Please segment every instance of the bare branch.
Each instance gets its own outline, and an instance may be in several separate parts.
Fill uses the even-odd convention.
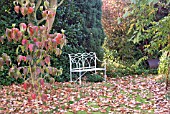
[[[38,0],[38,1],[35,7],[35,12],[36,12],[41,4],[42,0]]]
[[[37,25],[38,25],[44,21],[45,19],[46,21],[46,17],[45,17],[40,20],[38,20]]]
[[[36,13],[42,1],[43,0],[38,0],[38,2],[36,4],[34,14],[34,19],[37,20],[36,14],[38,13]]]
[[[30,0],[30,2],[34,3],[36,1],[34,0]]]
[[[65,1],[63,0],[61,1],[60,2],[57,6],[57,8]]]

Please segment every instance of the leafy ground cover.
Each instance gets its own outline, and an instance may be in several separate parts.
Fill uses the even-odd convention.
[[[155,78],[151,76],[147,77],[137,76],[125,76],[127,77],[114,78],[110,78],[107,82],[91,83],[84,82],[81,87],[77,84],[68,82],[62,83],[57,82],[53,85],[54,84],[47,84],[43,87],[42,94],[47,94],[47,102],[40,98],[34,100],[28,99],[30,98],[31,90],[29,92],[24,90],[23,85],[17,85],[5,86],[1,87],[0,92],[0,113],[7,114],[11,113],[12,114],[16,113],[20,114],[21,113],[25,113],[27,114],[36,113],[38,109],[40,114],[75,114],[73,113],[80,114],[117,114],[128,113],[132,114],[136,113],[145,114],[170,114],[170,92],[165,90],[165,83],[161,83],[154,80]]]

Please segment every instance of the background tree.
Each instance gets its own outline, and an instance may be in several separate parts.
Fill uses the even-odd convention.
[[[128,14],[126,12],[125,14],[126,7],[128,7],[130,3],[129,0],[103,0],[103,4],[102,9],[103,13],[102,14],[102,21],[103,27],[107,37],[103,46],[105,50],[105,59],[108,61],[107,68],[111,76],[118,76],[134,74],[140,74],[144,72],[142,70],[138,68],[137,70],[136,65],[136,61],[138,61],[138,59],[142,57],[143,54],[139,46],[138,46],[131,41],[129,41],[129,35],[127,35],[128,30],[129,26],[129,23],[132,18],[121,18],[124,17]]]
[[[169,15],[170,9],[170,4],[169,0],[149,0],[151,1],[143,0],[131,0],[131,4],[132,3],[128,9],[127,8],[126,16],[130,16],[134,18],[130,21],[130,27],[128,31],[128,33],[131,37],[131,40],[136,44],[144,43],[144,49],[146,53],[149,58],[154,58],[154,56],[158,57],[159,58],[160,56],[160,63],[159,67],[158,72],[162,74],[166,74],[167,83],[168,85],[168,78],[170,66],[170,19],[170,13]]]
[[[112,56],[116,59],[126,61],[124,62],[130,61],[133,63],[134,60],[140,58],[140,57],[135,58],[138,53],[139,56],[139,53],[136,48],[135,50],[135,45],[131,42],[127,41],[129,40],[129,36],[127,35],[128,25],[130,19],[124,19],[120,18],[123,17],[125,12],[125,8],[129,5],[129,2],[126,0],[103,0],[103,4],[102,9],[103,13],[102,18],[102,22],[104,29],[105,32],[107,36],[106,40],[104,45],[105,49],[112,51],[113,55],[110,56]]]
[[[101,22],[102,11],[101,9],[102,5],[102,1],[100,0],[85,0],[87,1],[81,0],[76,0],[76,4],[79,8],[81,15],[82,13],[83,18],[82,21],[83,29],[82,34],[84,35],[80,38],[78,40],[80,44],[83,44],[83,46],[87,52],[96,52],[97,56],[100,58],[102,58],[103,55],[102,46],[105,37]]]

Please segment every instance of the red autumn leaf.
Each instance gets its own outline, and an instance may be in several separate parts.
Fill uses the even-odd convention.
[[[14,9],[16,13],[19,13],[20,6],[15,6]]]
[[[39,48],[41,47],[42,43],[38,41],[36,43],[35,41],[35,45]]]
[[[36,75],[38,76],[41,72],[41,68],[37,67],[36,70]]]
[[[8,67],[11,61],[9,58],[7,59],[6,60],[6,64]]]
[[[44,79],[40,79],[40,83],[43,87],[44,85]]]
[[[26,62],[27,59],[25,55],[24,57],[23,55],[22,60]]]
[[[60,33],[58,33],[56,38],[57,38],[61,39],[63,35]]]
[[[19,55],[18,59],[20,63],[21,60],[22,62],[23,56],[22,55]]]
[[[15,39],[18,39],[17,36],[18,31],[19,33],[19,29],[17,28],[12,28],[11,35],[12,40],[13,39],[17,38]]]
[[[46,40],[45,39],[44,46],[46,49],[47,51],[48,49],[48,42],[50,41]]]
[[[22,45],[23,45],[27,44],[28,40],[27,39],[23,39],[22,41]]]
[[[28,87],[26,82],[24,82],[23,87],[26,91],[27,90],[27,86]]]
[[[33,38],[33,41],[36,42],[37,42],[37,38]],[[37,47],[38,47],[38,46],[37,45]]]
[[[34,34],[34,30],[32,26],[29,26],[27,29],[28,32],[30,36],[33,36]]]
[[[50,58],[51,57],[47,56],[44,61],[45,61],[46,64],[50,64]]]
[[[16,33],[20,31],[19,30],[18,28],[12,28],[12,32]]]
[[[56,39],[56,43],[59,44],[61,43],[61,40],[63,35],[60,33],[58,33],[55,39]]]
[[[37,94],[33,93],[31,94],[31,98],[35,100],[36,99],[36,95]]]
[[[17,39],[21,39],[22,35],[22,33],[23,32],[19,31],[17,33]]]
[[[32,27],[34,32],[35,33],[37,34],[38,32],[38,26],[34,26]]]
[[[44,66],[45,65],[44,61],[40,61],[41,66]]]
[[[38,89],[38,85],[36,83],[35,85],[34,83],[33,88]]]
[[[47,101],[47,95],[46,94],[42,94],[42,98],[41,96],[42,101]]]
[[[15,39],[15,33],[13,31],[11,34],[11,38],[14,39]]]
[[[34,44],[29,44],[28,47],[31,53],[33,50]]]
[[[34,11],[33,7],[29,7],[28,10],[28,14],[30,14]]]
[[[71,92],[72,90],[73,89],[69,88],[68,87],[67,92]]]
[[[26,7],[21,7],[20,10],[22,15],[25,16],[27,14],[28,10],[28,8]]]
[[[28,97],[28,103],[31,103],[31,99],[32,98]]]
[[[6,31],[6,35],[9,41],[10,37],[11,39],[11,34],[12,30],[7,28]]]

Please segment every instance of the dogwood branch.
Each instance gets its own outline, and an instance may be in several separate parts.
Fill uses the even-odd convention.
[[[38,1],[35,7],[35,13],[37,11],[40,6],[42,2],[42,0],[38,0]]]
[[[40,20],[38,20],[37,25],[38,25],[44,21],[45,19],[46,21],[46,17],[45,17]]]
[[[61,1],[60,2],[57,6],[57,8],[65,1],[63,0]]]

